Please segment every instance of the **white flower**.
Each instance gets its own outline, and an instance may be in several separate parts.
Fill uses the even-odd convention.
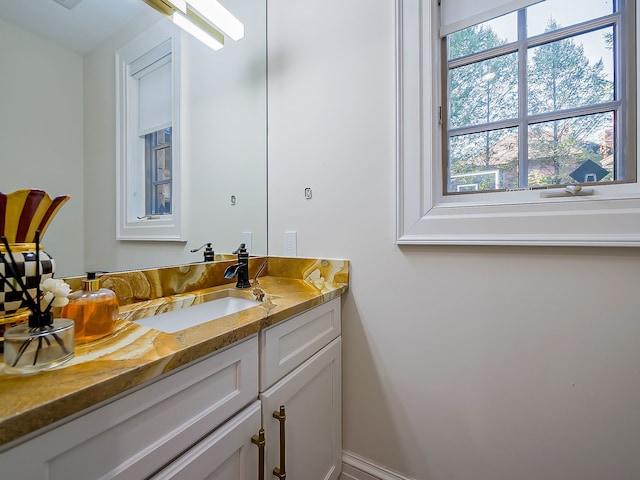
[[[54,307],[62,307],[68,304],[69,300],[67,298],[71,291],[71,287],[62,280],[60,279],[47,278],[40,286],[43,295],[40,303],[41,309],[46,310],[49,306]]]

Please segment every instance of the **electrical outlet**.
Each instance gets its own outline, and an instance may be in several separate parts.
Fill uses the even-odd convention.
[[[289,231],[285,233],[284,237],[285,241],[285,256],[297,256],[297,231]]]

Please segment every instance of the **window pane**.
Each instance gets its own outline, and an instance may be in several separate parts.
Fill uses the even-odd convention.
[[[533,187],[597,181],[613,181],[615,151],[614,136],[614,112],[600,114],[577,117],[551,122],[529,125],[528,150],[529,163],[528,174],[529,186]],[[580,166],[582,169],[574,173]]]
[[[562,27],[566,27],[596,18],[614,13],[614,4],[613,0],[582,0],[578,3],[565,0],[547,0],[531,6],[527,8],[527,31],[529,37],[538,35],[550,29]],[[555,28],[548,28],[553,24]]]
[[[613,26],[593,32],[531,48],[528,52],[528,110],[530,114],[546,113],[576,107],[592,105],[614,100],[614,72],[613,68],[614,60],[613,49],[609,48],[607,38],[613,35]]]
[[[158,146],[167,145],[171,145],[171,135],[172,129],[171,127],[167,127],[167,128],[157,131],[156,141]]]
[[[152,214],[171,214],[171,184],[162,184],[154,186],[155,192],[155,197],[156,201],[155,210]]]
[[[517,83],[518,79],[517,54],[513,53],[460,67],[450,70],[449,77],[450,96],[449,101],[449,128],[456,128],[507,119],[516,117],[518,113],[518,102]]]
[[[156,182],[168,180],[171,178],[171,163],[170,148],[163,148],[156,150],[155,173],[155,177],[154,179]]]
[[[513,42],[517,40],[517,11],[489,21],[455,32],[448,36],[448,59],[452,59],[472,54],[492,48],[504,44]]]
[[[510,128],[479,133],[455,136],[450,138],[449,153],[449,166],[448,193],[458,192],[518,188],[518,128]]]

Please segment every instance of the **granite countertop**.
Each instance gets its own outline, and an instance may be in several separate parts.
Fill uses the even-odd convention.
[[[203,302],[220,290],[235,289],[235,282],[227,284],[223,276],[224,269],[235,262],[214,262],[110,274],[100,277],[101,286],[113,289],[120,299],[120,318],[112,335],[86,344],[77,344],[74,358],[59,368],[28,375],[8,374],[0,370],[0,452],[64,421],[84,410],[109,400],[122,393],[159,378],[163,375],[301,312],[342,295],[348,288],[348,260],[338,260],[268,257],[251,257],[249,266],[252,288],[236,289],[247,297],[265,292],[264,304],[222,318],[170,334],[139,325],[130,321],[146,316]],[[66,279],[74,289],[78,289],[82,278]]]

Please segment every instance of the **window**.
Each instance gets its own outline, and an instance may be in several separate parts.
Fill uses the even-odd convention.
[[[160,240],[183,241],[180,205],[180,100],[179,81],[180,63],[179,34],[169,22],[162,21],[117,51],[117,130],[118,144],[117,201],[117,238],[121,240]]]
[[[624,94],[633,72],[623,66],[628,44],[622,41],[626,24],[625,1],[581,0],[549,0],[446,35],[442,42],[446,84],[443,90],[443,120],[446,124],[444,143],[445,194],[473,191],[488,191],[565,186],[572,183],[586,184],[634,181],[635,152],[626,152],[627,112],[630,106]],[[470,183],[476,187],[471,189],[465,186]]]
[[[133,92],[137,92],[138,101],[131,102],[128,107],[133,117],[138,116],[137,139],[131,138],[136,145],[133,162],[144,162],[144,178],[137,183],[144,195],[135,195],[145,199],[144,210],[140,204],[137,218],[153,219],[159,215],[170,215],[172,182],[171,171],[172,94],[172,86],[171,69],[172,65],[171,42],[167,40],[129,65],[129,81]]]
[[[636,0],[484,0],[397,0],[397,244],[621,245],[640,245],[640,187],[637,182],[636,140],[637,136]]]
[[[146,168],[145,172],[146,198],[146,203],[145,214],[150,216],[155,215],[168,215],[172,213],[171,206],[171,192],[172,188],[171,167],[171,127],[168,127],[145,135],[145,160]]]

